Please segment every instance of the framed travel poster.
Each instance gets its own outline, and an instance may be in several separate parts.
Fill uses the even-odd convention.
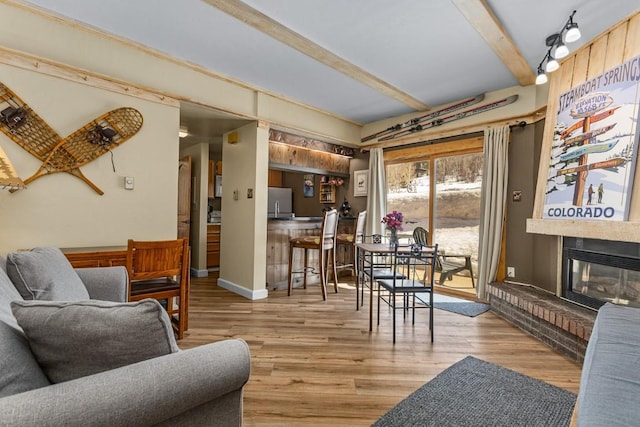
[[[558,110],[551,151],[543,213],[543,218],[554,219],[626,221],[628,217],[637,153],[640,98],[640,85],[637,78],[640,66],[640,55],[623,63],[561,94],[559,98]]]

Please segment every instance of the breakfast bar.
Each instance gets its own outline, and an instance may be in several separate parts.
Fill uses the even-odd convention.
[[[267,223],[267,263],[266,280],[267,290],[287,289],[288,283],[289,239],[296,237],[321,234],[322,217],[287,217],[285,218],[270,218]],[[354,217],[340,217],[338,225],[338,233],[353,233]],[[338,264],[350,262],[351,253],[343,248],[337,247],[336,252],[336,257]],[[303,267],[303,257],[295,253],[293,271],[301,271]],[[317,269],[307,276],[307,282],[312,284],[320,282],[318,271]],[[318,251],[309,251],[309,265],[318,265]],[[302,282],[302,276],[294,277],[294,287]]]

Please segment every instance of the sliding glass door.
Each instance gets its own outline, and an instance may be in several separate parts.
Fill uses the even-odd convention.
[[[435,158],[436,181],[433,226],[433,241],[439,244],[439,247],[450,253],[471,255],[473,264],[477,265],[480,216],[480,206],[483,158],[482,153],[460,155]]]
[[[386,169],[387,179],[387,212],[395,210],[403,213],[405,221],[400,237],[406,239],[410,238],[415,227],[423,227],[429,231],[430,244],[438,243],[440,250],[450,254],[470,255],[475,273],[477,269],[483,156],[481,150],[467,151],[459,154],[439,153],[403,161],[388,162]]]

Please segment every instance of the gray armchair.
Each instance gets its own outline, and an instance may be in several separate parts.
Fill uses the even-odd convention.
[[[250,355],[248,345],[242,340],[227,340],[169,354],[67,381],[51,384],[40,368],[25,338],[11,314],[10,302],[22,299],[6,273],[4,260],[0,256],[0,415],[0,425],[5,426],[145,426],[150,425],[183,426],[238,426],[242,424],[242,390],[250,376]],[[128,276],[125,267],[96,268],[89,268],[76,270],[92,299],[119,302],[127,301]]]

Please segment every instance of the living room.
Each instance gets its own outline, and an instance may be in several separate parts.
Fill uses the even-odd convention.
[[[395,403],[461,357],[465,353],[528,374],[577,393],[581,367],[490,313],[471,320],[436,311],[436,345],[412,338],[408,325],[394,348],[384,327],[378,337],[366,333],[365,311],[356,314],[352,283],[341,281],[340,305],[318,305],[316,290],[312,287],[289,299],[265,288],[267,209],[266,204],[270,123],[360,147],[362,138],[416,114],[397,115],[362,126],[296,102],[244,86],[232,80],[78,24],[71,24],[21,1],[1,4],[3,58],[0,65],[1,82],[14,91],[64,137],[104,112],[124,106],[139,110],[145,120],[139,132],[129,142],[81,167],[84,176],[105,193],[100,197],[92,186],[65,173],[51,174],[30,182],[27,190],[0,193],[1,254],[39,246],[67,248],[123,247],[129,238],[156,240],[176,238],[177,160],[186,153],[193,154],[195,178],[192,204],[196,246],[192,247],[192,268],[206,271],[206,172],[208,165],[208,142],[184,150],[176,137],[181,124],[181,103],[189,102],[243,125],[218,135],[224,149],[225,177],[230,192],[223,193],[222,247],[219,276],[226,284],[224,290],[202,278],[194,279],[190,330],[179,346],[186,348],[228,337],[244,337],[259,357],[253,367],[256,381],[246,386],[246,424],[268,424],[259,414],[269,411],[258,402],[268,398],[268,389],[296,383],[297,368],[292,366],[279,386],[278,368],[261,378],[260,370],[268,370],[270,348],[279,338],[267,344],[254,335],[272,333],[261,329],[272,324],[287,325],[290,320],[276,313],[290,310],[301,323],[313,323],[313,314],[332,319],[337,326],[355,323],[350,333],[372,346],[355,357],[354,361],[374,359],[393,364],[406,358],[405,373],[395,369],[390,376],[421,377],[412,383],[375,382],[375,374],[360,373],[342,386],[356,393],[375,395],[379,389],[397,387],[385,409],[390,409]],[[632,197],[628,220],[613,224],[596,221],[551,220],[543,217],[545,191],[540,172],[548,169],[546,154],[553,144],[552,111],[546,101],[579,82],[580,71],[576,65],[572,81],[543,87],[531,85],[485,92],[486,103],[514,94],[520,96],[514,105],[462,120],[404,140],[408,146],[426,137],[436,139],[480,132],[489,124],[512,125],[505,243],[496,280],[506,279],[506,266],[514,266],[517,273],[510,281],[539,287],[559,297],[562,271],[561,236],[637,242],[638,201]],[[635,21],[623,14],[624,32],[616,20],[605,29],[611,40],[625,36],[630,41],[617,57],[601,57],[604,71],[639,54],[632,45]],[[42,162],[5,137],[0,144],[23,180],[40,168]],[[368,417],[350,419],[347,408],[334,424],[369,424],[384,414],[383,403],[362,401],[360,408],[376,405]],[[602,43],[597,40],[566,60],[596,63]],[[272,418],[273,423],[318,424],[323,405],[315,406],[309,419]],[[350,335],[313,337],[298,331],[303,341],[347,341]],[[330,375],[311,378],[323,395],[329,395]],[[287,352],[304,359],[305,349],[282,347],[275,357],[282,363]],[[350,170],[350,177],[368,163],[368,147]],[[248,313],[259,306],[266,311],[273,305],[276,312],[261,318]],[[245,321],[256,326],[255,332],[240,331],[232,326]],[[466,342],[462,352],[445,348],[446,342]],[[24,28],[37,29],[37,41],[24,36]],[[209,295],[227,300],[219,305],[203,302]],[[247,319],[224,315],[224,304]],[[229,143],[230,131],[237,131],[240,144]],[[363,197],[355,205],[357,211],[367,208]],[[216,315],[230,323],[214,326]],[[125,187],[126,178],[132,178],[133,191]],[[489,330],[514,341],[489,336]],[[516,191],[523,197],[516,203],[511,195]],[[431,370],[427,376],[422,369],[426,363]],[[335,353],[352,350],[337,346]],[[293,341],[296,336],[277,332]],[[477,343],[473,351],[468,350],[468,343]],[[433,354],[421,360],[417,354]],[[597,74],[583,69],[584,76]]]

